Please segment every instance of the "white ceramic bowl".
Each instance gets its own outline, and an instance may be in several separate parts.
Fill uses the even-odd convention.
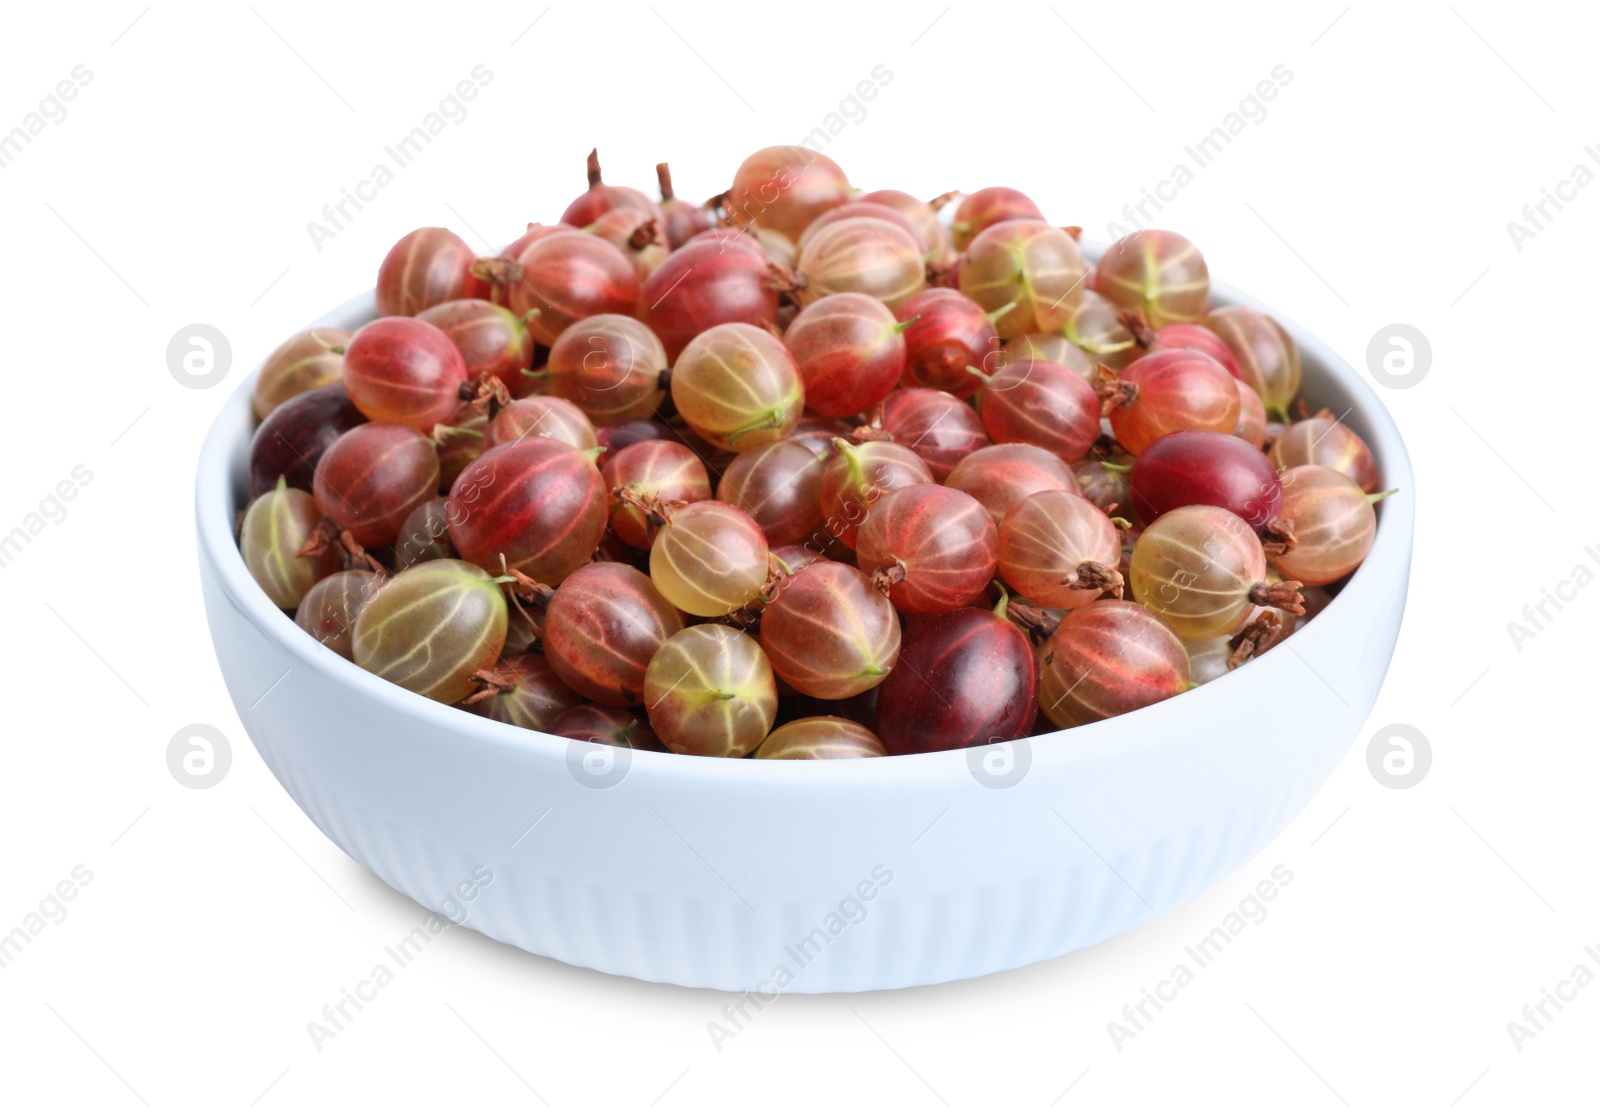
[[[874,990],[937,983],[1027,965],[1094,944],[1173,908],[1218,883],[1267,843],[1309,800],[1365,721],[1387,670],[1402,616],[1412,544],[1414,481],[1400,434],[1373,392],[1344,360],[1280,316],[1304,355],[1306,399],[1335,411],[1370,444],[1387,488],[1373,552],[1332,604],[1281,648],[1185,695],[1110,721],[1007,745],[923,755],[840,762],[733,761],[593,747],[491,721],[429,701],[366,673],[309,638],[257,588],[240,557],[232,527],[246,491],[250,381],[240,386],[215,423],[198,462],[197,511],[201,575],[211,633],[230,695],[259,754],[296,802],[330,839],[393,888],[494,938],[567,963],[656,982],[766,993]],[[376,315],[368,293],[316,322],[352,330]],[[1218,303],[1258,303],[1218,288]]]

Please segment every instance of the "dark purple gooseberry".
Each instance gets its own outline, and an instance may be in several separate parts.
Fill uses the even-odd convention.
[[[1227,509],[1261,532],[1278,516],[1284,495],[1278,472],[1264,452],[1232,434],[1201,430],[1183,430],[1157,437],[1134,461],[1129,478],[1134,509],[1147,524],[1168,511],[1189,505],[1208,505]]]
[[[281,475],[290,487],[310,492],[316,465],[322,454],[341,434],[365,422],[366,418],[354,405],[342,384],[336,383],[300,394],[282,403],[264,420],[253,436],[249,454],[250,499],[273,489]]]
[[[1020,629],[997,612],[975,607],[964,607],[929,618],[906,634],[898,665],[879,687],[877,731],[890,754],[907,754],[961,748],[1011,740],[1027,735],[1034,718],[1038,678],[1032,648]]]

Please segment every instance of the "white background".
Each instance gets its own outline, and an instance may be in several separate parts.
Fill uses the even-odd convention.
[[[364,13],[325,3],[133,3],[8,6],[0,36],[0,131],[9,130],[79,63],[94,79],[0,176],[5,398],[0,533],[11,530],[79,463],[94,479],[0,576],[6,706],[0,800],[0,933],[18,924],[79,863],[94,879],[0,976],[0,1103],[9,1108],[334,1110],[437,1105],[787,1109],[969,1107],[1491,1110],[1593,1102],[1600,985],[1587,988],[1518,1052],[1506,1025],[1600,945],[1595,675],[1600,588],[1588,587],[1519,651],[1505,626],[1600,548],[1592,471],[1597,371],[1592,334],[1600,185],[1588,187],[1518,252],[1505,226],[1600,146],[1592,51],[1598,30],[1570,5],[1058,5],[764,5],[388,4]],[[534,958],[461,929],[446,933],[336,1039],[315,1051],[305,1026],[425,917],[328,843],[274,782],[243,736],[213,658],[195,579],[191,466],[212,416],[265,351],[325,309],[370,286],[386,247],[416,225],[446,224],[483,248],[557,215],[583,185],[583,154],[598,144],[610,181],[650,186],[653,163],[669,157],[683,197],[720,191],[745,153],[807,134],[879,63],[894,77],[827,149],[859,186],[934,193],[1011,183],[1095,238],[1280,63],[1294,79],[1160,218],[1201,245],[1216,277],[1265,299],[1361,366],[1380,327],[1409,322],[1432,339],[1433,368],[1416,388],[1381,391],[1407,438],[1419,480],[1416,560],[1401,645],[1371,721],[1329,783],[1271,846],[1213,893],[1126,936],[1048,964],[955,985],[856,997],[784,998],[719,1053],[705,1032],[729,996],[628,982]],[[479,62],[495,76],[456,124],[319,253],[304,229]],[[1278,863],[1295,879],[1231,948],[1135,1039],[1117,1049],[1106,1028]],[[212,790],[180,787],[163,758],[176,729],[211,723],[233,743],[232,772]],[[222,329],[235,359],[223,385],[197,392],[168,374],[168,339],[196,321]],[[1414,789],[1385,789],[1366,768],[1367,738],[1398,721],[1431,740],[1433,767]],[[1264,693],[1247,731],[1293,730],[1297,712]]]

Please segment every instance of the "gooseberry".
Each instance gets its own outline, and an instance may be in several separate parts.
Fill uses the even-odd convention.
[[[408,515],[437,492],[439,485],[439,463],[433,442],[410,426],[386,422],[373,422],[350,429],[330,445],[318,461],[313,478],[313,492],[318,508],[366,548],[393,543]]]
[[[793,358],[780,340],[764,330],[748,324],[721,324],[702,332],[686,347],[674,365],[671,378],[671,396],[680,416],[701,436],[718,448],[737,452],[767,441],[783,439],[795,426],[805,405],[803,391]]]
[[[765,443],[738,454],[724,471],[716,490],[716,498],[746,511],[762,530],[772,548],[801,542],[814,533],[824,520],[819,496],[824,463],[806,444],[792,439]]]
[[[871,575],[898,610],[935,615],[961,607],[983,591],[996,574],[997,528],[984,506],[971,496],[954,488],[922,483],[888,493],[866,515],[855,542],[860,568]]]
[[[902,335],[906,328],[882,302],[862,294],[844,293],[824,297],[807,305],[787,328],[782,339],[793,358],[803,389],[806,406],[820,415],[837,418],[862,413],[886,398],[896,388],[907,366],[907,344]]]
[[[826,533],[853,548],[862,522],[870,509],[889,492],[916,484],[930,484],[934,482],[930,469],[913,450],[892,442],[877,440],[854,446],[841,438],[834,441],[835,454],[825,464],[819,487],[819,497]]]
[[[401,423],[426,432],[454,415],[460,404],[460,387],[468,380],[464,358],[446,334],[435,326],[413,317],[383,317],[362,326],[349,341],[344,358],[343,383],[351,400],[372,421]]]
[[[576,404],[597,425],[653,415],[665,396],[662,376],[669,364],[662,343],[648,327],[632,317],[608,313],[587,318],[570,325],[553,344],[545,369],[545,381],[549,394]]]
[[[998,335],[982,307],[960,291],[936,286],[916,294],[902,303],[895,315],[905,326],[905,370],[903,380],[907,386],[933,388],[963,398],[976,393],[983,384],[969,369],[974,366],[986,370],[992,365],[999,342]]]
[[[1000,350],[993,362],[994,370],[1018,368],[1024,371],[1035,361],[1052,363],[1069,368],[1088,379],[1097,366],[1089,354],[1059,333],[1027,333],[1009,340]]]
[[[318,581],[339,570],[341,559],[337,550],[328,548],[315,555],[300,555],[322,517],[312,496],[306,492],[292,488],[280,477],[275,488],[254,499],[246,510],[240,533],[240,546],[246,565],[256,582],[277,607],[294,609]]]
[[[341,382],[313,389],[288,400],[271,412],[252,436],[248,461],[250,498],[254,498],[273,489],[281,476],[291,487],[310,491],[316,465],[325,450],[341,435],[366,421],[365,415],[353,404]]]
[[[544,729],[546,733],[575,740],[642,751],[667,752],[665,748],[647,722],[639,718],[642,714],[632,710],[591,704],[581,704],[561,713]]]
[[[1119,374],[1103,368],[1096,383],[1117,441],[1136,456],[1159,437],[1179,430],[1196,429],[1231,434],[1238,423],[1240,408],[1239,393],[1227,371],[1212,358],[1192,349],[1151,353],[1134,361]]]
[[[1108,592],[1121,596],[1124,580],[1118,570],[1121,560],[1121,540],[1114,524],[1103,511],[1078,495],[1062,490],[1036,492],[1016,504],[1000,522],[998,540],[998,567],[1003,579],[1025,597],[1044,607],[1071,609],[1082,607]]]
[[[1194,243],[1176,233],[1154,229],[1140,229],[1114,242],[1099,259],[1094,278],[1096,292],[1125,309],[1141,311],[1152,328],[1158,329],[1176,322],[1194,322],[1206,317],[1210,304],[1209,272],[1203,257]]]
[[[893,310],[926,286],[921,245],[903,225],[874,217],[847,216],[825,226],[802,247],[796,262],[798,288],[794,295],[803,307],[835,293],[856,293],[877,299]]]
[[[434,306],[418,314],[416,318],[441,330],[461,354],[468,383],[480,383],[487,375],[497,379],[514,394],[524,391],[527,371],[532,365],[535,346],[524,322],[506,308],[483,299],[463,299]]]
[[[661,219],[662,214],[657,204],[641,191],[628,187],[612,186],[603,182],[597,150],[592,149],[587,158],[588,189],[568,205],[561,218],[561,222],[577,228],[586,228],[613,210],[633,210],[649,218]]]
[[[342,381],[343,351],[351,336],[340,329],[316,328],[296,334],[278,346],[265,360],[257,376],[252,393],[252,411],[258,420],[265,418],[286,401],[312,390]]]
[[[1051,333],[1064,328],[1082,297],[1087,268],[1076,242],[1068,233],[1041,220],[1018,219],[991,225],[978,235],[967,248],[960,272],[960,289],[990,315],[998,335],[1007,339],[1027,333]]]
[[[535,342],[552,346],[563,331],[579,320],[602,314],[631,314],[639,301],[640,284],[634,265],[620,249],[598,237],[577,233],[559,233],[546,236],[526,247],[517,261],[521,279],[509,288],[509,308],[524,319]]]
[[[774,730],[753,754],[755,759],[798,760],[825,760],[882,757],[888,753],[881,740],[866,727],[849,719],[832,716],[811,716],[790,721]]]
[[[584,230],[616,246],[632,262],[641,281],[649,275],[667,256],[670,250],[660,220],[631,209],[617,209],[603,215]]]
[[[997,611],[965,606],[936,616],[906,634],[898,665],[879,688],[877,732],[891,754],[923,753],[1012,740],[1027,735],[1036,713],[1037,682],[1034,652],[1025,634],[1004,617],[1005,601]]]
[[[1069,464],[1081,458],[1100,435],[1100,400],[1084,376],[1067,367],[1041,360],[1011,365],[991,375],[977,373],[985,388],[977,406],[979,415],[990,437],[997,443],[1024,443],[1046,448]]]
[[[403,523],[393,544],[395,566],[398,571],[426,561],[457,556],[448,535],[447,499],[435,496],[422,503],[409,514]]]
[[[481,693],[468,697],[464,706],[493,720],[536,731],[547,731],[558,716],[582,703],[581,698],[562,682],[542,653],[524,652],[504,656],[493,668],[479,673],[478,680],[487,684]]]
[[[661,341],[670,360],[675,360],[694,338],[716,325],[741,323],[762,328],[777,322],[778,296],[772,277],[772,267],[757,241],[751,236],[725,229],[698,236],[670,255],[641,286],[638,302],[639,316]]]
[[[1378,479],[1376,464],[1369,448],[1361,437],[1338,420],[1331,417],[1316,416],[1293,424],[1275,439],[1268,455],[1273,465],[1282,470],[1313,464],[1334,469],[1349,477],[1367,494],[1377,491]]]
[[[878,418],[884,433],[898,443],[913,450],[927,465],[935,482],[944,483],[951,471],[972,453],[991,444],[990,438],[975,410],[952,394],[928,388],[908,387],[893,392],[883,403]]]
[[[1128,581],[1134,599],[1158,617],[1182,639],[1198,640],[1233,632],[1256,606],[1269,606],[1299,614],[1304,609],[1296,582],[1269,583],[1263,545],[1248,523],[1225,508],[1195,504],[1172,510],[1151,523],[1136,540],[1130,559]]]
[[[848,199],[851,187],[842,169],[830,158],[804,146],[787,145],[764,148],[745,159],[737,170],[725,203],[734,223],[773,229],[795,241],[816,217]]]
[[[456,703],[474,691],[474,674],[493,665],[498,660],[506,635],[507,605],[499,584],[479,567],[462,560],[435,560],[408,568],[378,588],[357,615],[352,640],[353,659],[356,665],[411,691],[446,704]]]
[[[711,216],[705,208],[685,202],[674,195],[668,162],[661,162],[656,168],[661,197],[660,208],[663,219],[663,228],[670,248],[676,250],[698,233],[712,228]]]
[[[295,612],[295,623],[329,650],[348,660],[353,657],[352,642],[355,623],[360,611],[385,578],[371,569],[351,569],[333,573],[317,582],[303,597]]]
[[[646,670],[652,658],[667,640],[684,628],[680,614],[657,590],[650,578],[630,566],[613,562],[598,562],[582,566],[566,578],[547,603],[542,632],[543,650],[552,668],[565,684],[589,700],[622,707],[639,703],[645,690]]]
[[[1183,430],[1163,435],[1149,444],[1135,460],[1129,478],[1135,510],[1143,520],[1150,523],[1169,510],[1197,503],[1226,508],[1250,524],[1260,534],[1279,516],[1284,492],[1275,467],[1264,453],[1231,434],[1205,430]]]
[[[1369,554],[1375,538],[1376,522],[1373,504],[1386,495],[1369,495],[1350,477],[1332,468],[1311,464],[1290,467],[1282,474],[1283,494],[1282,517],[1294,534],[1289,544],[1269,544],[1271,565],[1284,576],[1311,586],[1327,585],[1355,570]]]
[[[408,233],[391,248],[379,268],[375,297],[379,317],[411,316],[438,304],[459,299],[485,297],[489,294],[488,283],[474,273],[475,254],[462,238],[445,228],[427,227]]]
[[[1011,443],[985,447],[974,452],[955,467],[945,480],[947,486],[963,491],[977,499],[989,512],[997,525],[1011,509],[1028,496],[1040,491],[1061,490],[1077,494],[1077,485],[1071,470],[1056,454],[1033,444]]]
[[[996,186],[983,188],[973,193],[962,196],[953,215],[951,229],[953,244],[957,251],[964,251],[978,235],[990,227],[1001,222],[1021,220],[1043,222],[1043,214],[1032,200],[1022,192],[1009,187]]]
[[[768,735],[775,720],[778,702],[774,674],[759,643],[747,634],[727,626],[706,624],[686,628],[668,638],[650,661],[644,684],[644,696],[652,728],[672,752],[714,757],[741,757],[756,749]]]
[[[447,511],[451,540],[463,558],[487,568],[514,570],[546,585],[556,585],[587,561],[604,536],[609,505],[603,481],[591,458],[598,450],[585,452],[549,437],[529,437],[487,450],[463,470],[451,488]]]
[[[722,501],[704,500],[678,508],[656,509],[651,515],[659,529],[650,551],[650,576],[659,591],[671,603],[691,615],[714,617],[728,614],[755,599],[767,579],[769,546],[759,526],[748,514]]]
[[[625,543],[641,550],[650,548],[657,531],[638,504],[646,497],[653,497],[667,503],[690,503],[712,498],[712,490],[704,463],[688,447],[677,441],[650,439],[631,444],[607,455],[601,472],[605,488],[612,496],[609,524],[614,533]],[[620,497],[619,489],[628,491],[641,499],[631,501]]]
[[[901,641],[900,622],[893,606],[860,569],[824,559],[783,580],[762,611],[759,639],[776,674],[800,693],[824,699],[842,699],[873,688],[889,675],[898,659]]]
[[[1260,397],[1252,387],[1241,379],[1235,379],[1234,383],[1240,400],[1240,415],[1232,434],[1260,450],[1265,444],[1267,435],[1267,413]]]
[[[515,400],[500,410],[485,428],[482,444],[483,451],[532,437],[548,437],[581,450],[593,449],[598,445],[594,427],[579,407],[561,398],[544,395],[539,395]]]
[[[1134,603],[1120,600],[1100,600],[1068,613],[1041,648],[1040,708],[1059,729],[1076,727],[1143,708],[1187,691],[1190,682],[1188,657],[1179,638],[1148,611]]]
[[[1213,312],[1203,320],[1204,326],[1222,339],[1234,356],[1239,376],[1257,392],[1269,415],[1287,421],[1287,408],[1299,392],[1302,376],[1301,360],[1294,343],[1285,330],[1271,317],[1245,306],[1229,306]]]

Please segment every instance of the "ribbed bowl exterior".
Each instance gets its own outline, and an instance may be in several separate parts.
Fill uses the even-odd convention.
[[[197,499],[201,578],[211,634],[229,691],[258,753],[301,809],[340,848],[393,888],[430,908],[464,913],[466,926],[528,951],[599,971],[685,986],[765,993],[860,991],[937,983],[1022,966],[1091,945],[1174,908],[1224,879],[1294,818],[1345,751],[1374,704],[1399,631],[1409,570],[1414,482],[1398,431],[1360,377],[1312,338],[1289,326],[1303,352],[1311,403],[1330,406],[1372,445],[1387,486],[1402,490],[1383,504],[1374,552],[1331,606],[1279,649],[1186,695],[1100,725],[975,750],[851,762],[739,762],[588,747],[443,707],[383,682],[318,646],[267,600],[245,570],[233,536],[251,424],[247,381],[219,417],[201,457]],[[351,328],[374,315],[369,294],[318,322]],[[1218,301],[1254,303],[1220,290]]]

